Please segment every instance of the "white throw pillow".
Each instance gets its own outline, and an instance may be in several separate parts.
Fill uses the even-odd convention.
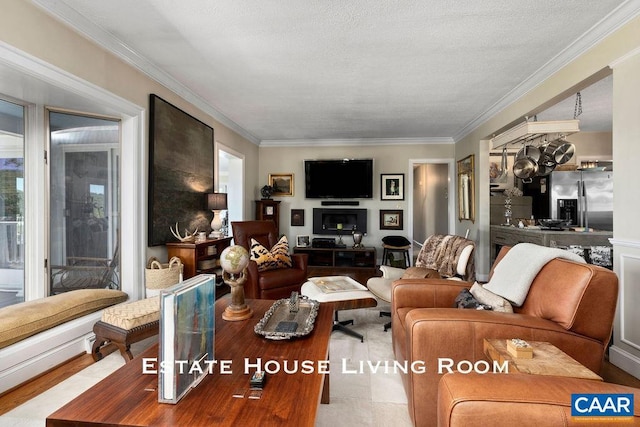
[[[486,289],[481,285],[475,282],[473,286],[471,287],[470,292],[480,303],[485,304],[491,306],[493,311],[502,312],[513,313],[513,309],[511,304],[505,299],[497,295]]]

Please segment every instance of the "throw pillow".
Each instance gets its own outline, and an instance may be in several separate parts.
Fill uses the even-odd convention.
[[[383,243],[390,246],[398,247],[402,247],[411,245],[411,243],[406,237],[400,236],[386,236],[382,238]]]
[[[470,292],[480,303],[485,304],[491,306],[493,311],[502,312],[513,313],[513,309],[510,303],[505,299],[497,295],[486,289],[481,285],[475,282],[473,286],[471,287]]]
[[[440,274],[435,270],[423,267],[408,267],[405,271],[400,279],[412,279],[433,278],[437,278],[435,279],[441,278]]]
[[[253,238],[251,240],[250,259],[256,262],[258,267],[258,271],[262,272],[275,269],[288,268],[292,267],[292,261],[289,252],[289,246],[287,237],[284,234],[277,243],[269,250]]]
[[[454,307],[465,309],[490,310],[492,310],[490,306],[483,304],[476,300],[469,290],[465,288],[459,294],[456,298],[455,301]]]

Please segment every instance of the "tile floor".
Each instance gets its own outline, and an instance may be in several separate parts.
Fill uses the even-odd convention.
[[[319,405],[316,426],[336,427],[349,425],[370,426],[383,426],[392,425],[396,427],[411,426],[405,395],[400,376],[391,369],[386,374],[381,367],[376,370],[375,366],[368,366],[368,362],[387,362],[392,366],[394,360],[391,345],[391,331],[384,333],[382,325],[389,319],[379,317],[379,311],[388,307],[381,307],[340,312],[340,320],[355,319],[355,324],[352,328],[365,336],[364,344],[354,338],[337,331],[332,334],[330,345],[331,372],[330,397],[332,402],[328,405]],[[31,400],[0,417],[0,426],[23,427],[43,427],[47,416],[124,364],[122,357],[116,352],[89,367]],[[138,354],[150,341],[138,343],[133,349],[134,354]]]

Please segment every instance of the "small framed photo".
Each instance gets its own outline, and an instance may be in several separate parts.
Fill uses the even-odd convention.
[[[265,206],[265,210],[264,214],[267,215],[273,215],[274,213],[274,207],[272,206]]]
[[[293,172],[288,174],[269,174],[269,184],[273,189],[272,196],[294,196],[294,176]]]
[[[298,235],[296,238],[296,246],[299,247],[309,247],[310,245],[310,236],[308,235]]]
[[[304,226],[304,209],[291,209],[291,226]]]
[[[403,230],[403,210],[380,210],[380,230]]]
[[[381,174],[381,200],[404,200],[404,174]]]

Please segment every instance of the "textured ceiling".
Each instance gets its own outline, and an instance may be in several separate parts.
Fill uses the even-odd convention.
[[[530,88],[613,29],[637,13],[639,0],[600,0],[487,0],[480,2],[441,0],[411,1],[353,0],[348,2],[283,0],[279,1],[181,0],[121,0],[99,1],[73,0],[34,0],[39,5],[107,47],[107,39],[139,58],[132,60],[144,70],[161,70],[161,76],[176,82],[255,141],[278,140],[320,140],[380,138],[416,138],[453,141],[462,138],[483,120]],[[573,118],[573,104],[566,114],[564,118]]]

